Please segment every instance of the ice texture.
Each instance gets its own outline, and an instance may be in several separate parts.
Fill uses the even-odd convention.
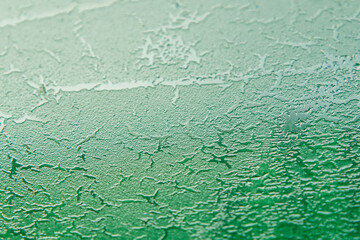
[[[68,0],[8,0],[0,2],[0,239],[360,239],[360,1],[354,0],[271,0],[170,0],[112,0],[108,1]]]

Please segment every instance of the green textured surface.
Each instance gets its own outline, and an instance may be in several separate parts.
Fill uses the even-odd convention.
[[[322,0],[293,0],[217,1],[209,0],[97,1],[1,0],[0,5],[0,239],[340,239],[360,239],[360,51],[360,1]]]

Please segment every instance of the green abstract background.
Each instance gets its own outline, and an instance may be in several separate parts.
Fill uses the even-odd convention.
[[[340,239],[360,239],[360,51],[360,1],[354,0],[224,0],[120,0],[98,1],[68,0],[1,0],[0,5],[0,239]]]

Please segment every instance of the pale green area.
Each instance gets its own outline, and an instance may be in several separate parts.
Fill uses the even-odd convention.
[[[360,239],[360,129],[360,75],[360,55],[359,51],[360,1],[282,1],[278,0],[246,1],[65,1],[0,1],[0,239],[302,239]]]

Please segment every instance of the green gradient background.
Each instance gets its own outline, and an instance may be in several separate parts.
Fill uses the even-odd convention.
[[[0,239],[360,239],[360,120],[360,75],[360,2],[340,0],[304,1],[277,0],[233,1],[188,0],[120,1],[0,1]]]

